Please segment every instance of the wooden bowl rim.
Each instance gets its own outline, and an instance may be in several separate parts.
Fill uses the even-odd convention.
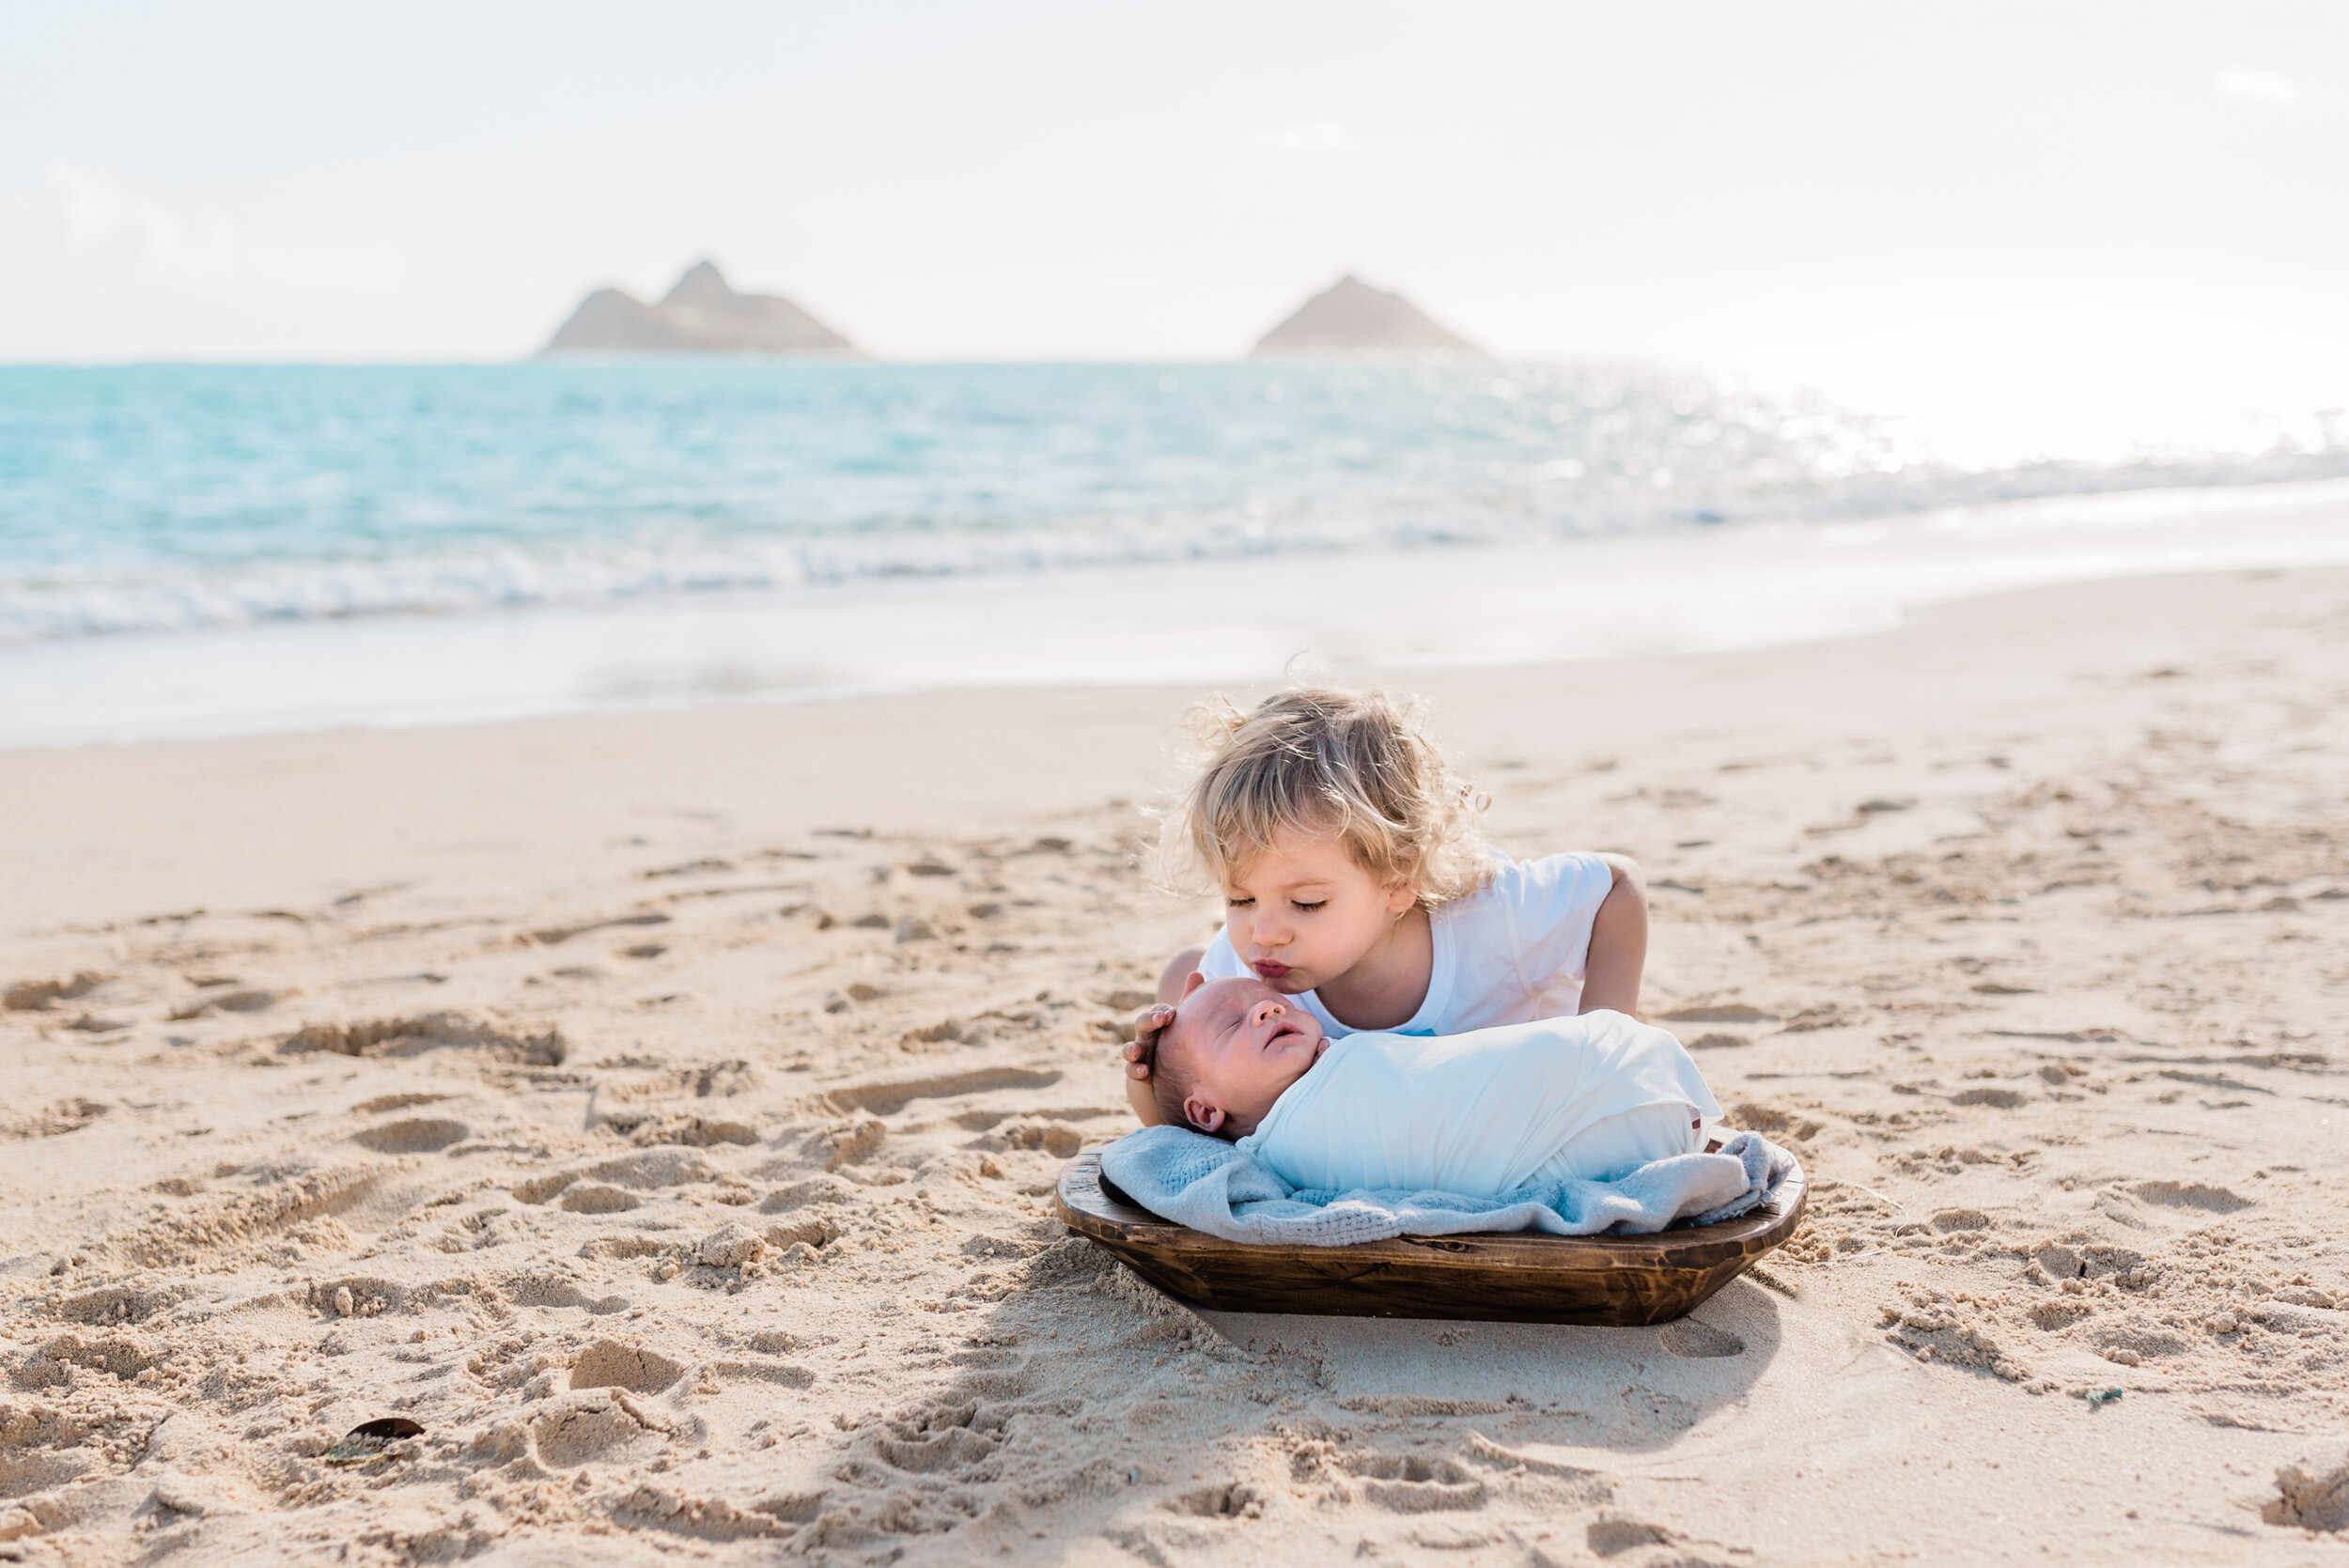
[[[1435,1236],[1408,1236],[1334,1247],[1231,1242],[1162,1219],[1131,1203],[1101,1174],[1099,1150],[1088,1150],[1065,1163],[1055,1187],[1055,1214],[1077,1234],[1117,1247],[1201,1260],[1220,1256],[1237,1260],[1280,1253],[1407,1263],[1418,1268],[1453,1266],[1469,1271],[1494,1269],[1545,1273],[1708,1268],[1733,1258],[1756,1256],[1784,1242],[1799,1221],[1807,1203],[1807,1180],[1799,1163],[1771,1200],[1745,1215],[1708,1225],[1651,1234],[1562,1236],[1536,1232],[1474,1233]]]

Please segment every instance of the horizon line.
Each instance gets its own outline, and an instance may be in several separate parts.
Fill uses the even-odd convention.
[[[846,367],[1120,365],[1130,366],[1320,365],[1368,368],[1559,366],[1573,365],[1638,365],[1659,368],[1690,368],[1675,362],[1632,354],[1490,356],[1370,352],[1256,356],[1246,352],[1227,355],[986,355],[888,356],[870,353],[776,353],[747,350],[567,350],[559,353],[533,352],[518,356],[417,358],[366,357],[308,359],[268,357],[0,358],[0,369],[257,368],[489,368],[543,364],[723,363]]]

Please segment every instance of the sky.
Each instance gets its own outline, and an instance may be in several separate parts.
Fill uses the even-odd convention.
[[[11,8],[0,68],[0,362],[506,360],[534,351],[587,288],[611,283],[656,298],[690,261],[710,256],[739,287],[785,292],[877,354],[904,359],[1195,359],[1231,356],[1344,270],[1403,291],[1454,328],[1512,358],[1639,358],[1798,386],[2021,450],[2191,438],[2197,423],[2349,406],[2349,6],[2139,0],[1945,4],[82,4]]]

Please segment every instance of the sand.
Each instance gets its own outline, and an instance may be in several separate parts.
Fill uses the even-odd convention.
[[[3,754],[0,1171],[0,1559],[68,1562],[652,1561],[1704,1563],[2349,1560],[2349,1170],[2331,1123],[2349,1116],[2349,572],[2315,570],[2113,582],[1963,602],[1880,636],[1754,653],[1411,677],[1495,801],[1491,831],[1512,851],[1612,847],[1641,858],[1657,891],[1647,1011],[1688,1039],[1723,1102],[1806,1161],[1815,1206],[1795,1241],[1679,1325],[1639,1330],[1194,1314],[1144,1288],[1050,1219],[1047,1194],[1064,1158],[1121,1131],[1120,1026],[1164,955],[1214,917],[1150,893],[1136,866],[1181,691],[1007,691],[416,730]],[[331,1463],[347,1430],[389,1416],[422,1426],[370,1463]]]

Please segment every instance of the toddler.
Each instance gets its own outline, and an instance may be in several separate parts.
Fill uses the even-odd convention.
[[[1433,1037],[1358,1031],[1333,1042],[1310,1013],[1259,979],[1192,976],[1189,993],[1157,1040],[1152,1085],[1164,1120],[1238,1141],[1294,1187],[1335,1190],[1383,1188],[1497,1196],[1535,1181],[1609,1179],[1653,1160],[1703,1150],[1703,1124],[1720,1112],[1693,1062],[1672,1035],[1609,1010]]]
[[[1205,751],[1203,765],[1166,827],[1166,854],[1173,878],[1212,886],[1224,898],[1225,924],[1210,944],[1175,955],[1126,1048],[1129,1102],[1145,1124],[1164,1118],[1149,1082],[1156,1032],[1169,1021],[1190,976],[1257,978],[1331,1039],[1361,1030],[1440,1036],[1601,1009],[1636,1011],[1648,930],[1640,868],[1624,856],[1575,853],[1516,862],[1491,852],[1470,829],[1483,800],[1455,773],[1409,713],[1380,696],[1299,687],[1277,693],[1246,714],[1220,697],[1192,708],[1189,725]]]

